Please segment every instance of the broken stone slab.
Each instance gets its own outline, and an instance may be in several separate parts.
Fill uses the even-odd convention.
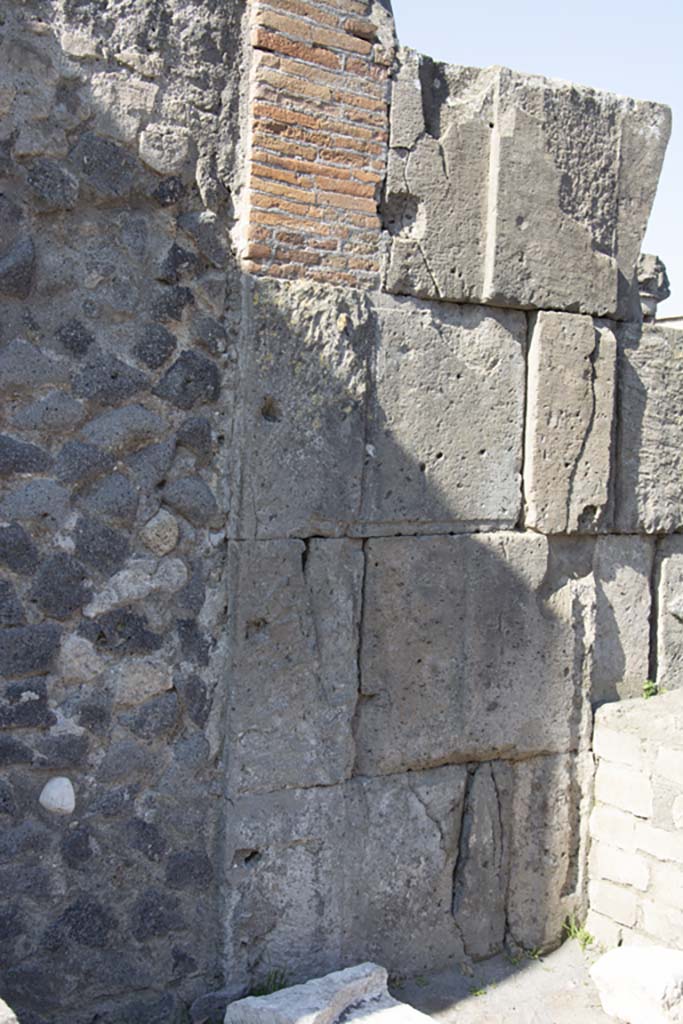
[[[529,349],[527,423],[525,451],[526,526],[547,534],[589,532],[610,526],[610,482],[612,473],[617,341],[611,326],[583,315],[541,312],[534,320]]]
[[[250,988],[263,964],[286,968],[295,981],[366,959],[383,962],[390,971],[419,972],[431,967],[448,967],[462,960],[464,953],[451,906],[467,772],[465,766],[447,766],[430,771],[407,773],[379,779],[357,778],[336,786],[320,786],[235,798],[226,821],[226,937],[233,984]]]
[[[377,307],[379,346],[373,364],[373,385],[369,411],[363,502],[360,525],[352,526],[351,532],[366,535],[417,532],[439,532],[513,528],[518,520],[521,501],[521,475],[526,333],[526,318],[522,313],[471,306],[449,306],[383,297]]]
[[[305,544],[299,540],[230,542],[229,552],[232,592],[230,627],[233,638],[229,722],[231,741],[229,784],[233,793],[270,791],[291,786],[331,785],[351,776],[354,754],[352,722],[358,694],[357,667],[364,558],[361,541],[341,539],[314,539]]]
[[[267,996],[245,998],[228,1006],[224,1020],[226,1024],[335,1024],[340,1020],[357,1022],[375,1020],[384,1024],[425,1024],[433,1019],[392,998],[387,991],[388,974],[384,968],[372,963],[366,963],[280,990]]]
[[[404,49],[394,87],[386,200],[383,216],[388,242],[385,284],[390,292],[444,300],[538,309],[549,308],[624,319],[631,310],[635,268],[670,132],[670,113],[667,108],[499,67],[481,69],[439,64]]]
[[[629,1024],[680,1024],[683,1020],[683,952],[664,947],[628,945],[611,950],[600,958],[590,969],[590,974],[597,987],[603,1009],[609,1015]]]
[[[571,580],[554,591],[548,539],[535,533],[500,533],[461,536],[382,538],[368,540],[361,670],[361,694],[355,722],[357,772],[373,775],[434,766],[446,762],[480,761],[565,752],[577,748],[584,695],[582,673],[576,653],[576,631],[582,624],[582,610]]]
[[[683,388],[683,331],[645,323],[641,326],[625,325],[619,332],[619,363],[618,460],[616,487],[616,527],[623,532],[671,533],[683,526],[683,493],[679,484],[683,473],[683,412],[679,403]]]
[[[370,343],[374,328],[368,300],[357,293],[305,283],[253,283],[250,306],[235,449],[241,453],[233,474],[236,484],[235,512],[231,518],[230,535],[237,539],[344,535],[347,524],[358,517],[365,446],[365,423]]]

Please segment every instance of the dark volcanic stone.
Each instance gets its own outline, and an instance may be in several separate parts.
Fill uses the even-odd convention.
[[[0,736],[0,767],[22,764],[30,764],[33,759],[33,751],[23,742],[12,735]]]
[[[6,477],[16,473],[38,473],[46,471],[50,467],[52,460],[49,454],[35,445],[15,439],[5,434],[0,434],[0,477]]]
[[[97,948],[104,948],[107,944],[111,934],[118,926],[112,913],[97,900],[90,896],[82,896],[67,908],[57,922],[59,928],[71,939],[81,945]]]
[[[121,720],[134,734],[145,739],[152,739],[168,733],[177,725],[179,711],[177,694],[169,692],[149,700],[136,710],[122,715]]]
[[[35,269],[35,250],[33,240],[29,237],[25,237],[18,240],[5,255],[0,257],[0,294],[26,300],[30,294],[33,282]]]
[[[208,719],[210,704],[206,684],[197,674],[192,675],[178,679],[175,684],[181,700],[192,722],[200,728],[204,727]]]
[[[4,580],[0,580],[0,627],[23,625],[25,624],[25,614],[14,587],[9,581]]]
[[[159,862],[166,853],[167,845],[165,838],[157,826],[135,817],[126,825],[126,837],[131,846],[140,852],[151,862]]]
[[[87,758],[88,748],[88,738],[83,735],[63,734],[54,736],[48,736],[41,740],[35,762],[36,766],[43,768],[56,769],[68,769],[82,766]]]
[[[162,366],[175,350],[177,346],[176,338],[166,327],[158,323],[147,323],[142,329],[134,351],[138,359],[151,369],[157,369]]]
[[[184,309],[195,302],[193,294],[190,289],[185,286],[176,285],[165,288],[154,301],[151,308],[151,318],[164,322],[169,321],[181,321]]]
[[[61,629],[53,623],[25,626],[11,627],[0,630],[0,674],[7,677],[46,673],[51,670],[60,645]]]
[[[64,445],[56,459],[54,467],[55,476],[61,481],[67,483],[84,483],[93,480],[98,476],[111,471],[115,463],[114,458],[108,453],[93,445],[78,441],[69,441]]]
[[[155,394],[179,408],[188,410],[200,403],[217,401],[220,393],[220,376],[217,366],[213,361],[197,352],[185,351],[169,369],[154,390]]]
[[[81,868],[92,856],[91,837],[90,831],[85,826],[80,826],[74,830],[69,830],[64,833],[60,846],[62,857],[66,864],[73,869]]]
[[[199,343],[203,345],[212,355],[217,355],[225,351],[227,346],[227,332],[221,323],[213,318],[209,317],[198,317],[192,324],[193,333]]]
[[[171,854],[168,859],[166,871],[166,884],[175,889],[199,889],[204,888],[211,882],[213,875],[213,870],[210,860],[203,851],[186,850]]]
[[[137,900],[133,907],[131,917],[131,926],[134,937],[140,941],[144,941],[155,936],[162,936],[181,927],[183,923],[179,911],[178,900],[155,889],[149,889]]]
[[[209,458],[212,452],[212,431],[210,421],[205,417],[197,416],[187,418],[180,428],[177,435],[178,443],[189,448],[203,461]]]
[[[76,544],[76,556],[89,566],[106,575],[111,575],[123,566],[128,556],[129,550],[129,540],[123,533],[108,526],[91,517],[80,517],[75,530]]]
[[[172,206],[185,196],[187,190],[181,179],[175,176],[162,180],[153,191],[152,195],[162,207]]]
[[[117,520],[129,526],[134,521],[139,499],[138,491],[131,483],[127,477],[120,473],[113,473],[100,482],[83,496],[83,502],[91,511],[106,518]]]
[[[48,708],[46,684],[41,680],[29,679],[21,682],[14,682],[7,685],[0,697],[0,727],[18,727],[23,728],[49,726],[55,721],[55,717]]]
[[[78,372],[73,381],[73,391],[76,396],[103,403],[114,403],[122,401],[149,387],[149,381],[145,374],[131,367],[111,354],[100,354],[89,359],[85,366]]]
[[[62,620],[81,608],[90,599],[91,591],[86,585],[86,573],[80,562],[62,551],[45,560],[40,566],[31,591],[31,598],[46,615]]]
[[[47,158],[36,158],[29,164],[27,178],[28,185],[42,207],[49,210],[69,210],[75,206],[78,198],[79,184],[76,177],[54,160]]]
[[[34,571],[38,564],[39,558],[38,550],[28,533],[18,523],[12,523],[7,526],[0,526],[0,564],[19,574],[29,574]]]
[[[173,481],[166,485],[163,492],[163,499],[165,503],[185,517],[189,522],[198,527],[205,526],[216,527],[220,525],[221,518],[215,497],[209,487],[200,477],[192,476],[186,476]]]
[[[5,815],[11,816],[16,814],[17,806],[13,788],[9,782],[0,778],[0,816]]]
[[[136,162],[123,147],[92,133],[85,133],[69,155],[73,165],[89,185],[100,195],[110,197],[122,197],[128,194],[132,187]]]
[[[80,633],[101,649],[125,655],[150,653],[161,648],[163,638],[149,630],[146,617],[125,606],[105,613],[97,619],[84,621],[79,628]]]
[[[184,273],[191,273],[196,270],[198,263],[197,256],[174,242],[168,251],[159,272],[158,279],[163,282],[170,284],[177,284]]]
[[[180,620],[176,623],[180,641],[182,657],[203,666],[208,665],[210,645],[208,638],[199,630],[196,620]]]
[[[78,318],[73,318],[60,326],[57,330],[55,336],[59,343],[69,352],[75,356],[83,356],[95,339],[93,335]]]

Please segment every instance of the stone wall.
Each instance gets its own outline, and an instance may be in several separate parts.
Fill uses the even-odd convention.
[[[590,886],[590,911],[586,925],[599,941],[610,947],[622,943],[652,943],[683,949],[683,715],[683,694],[676,690],[648,700],[638,699],[604,707],[597,714],[594,741],[597,769],[595,784],[595,807],[591,815]]]
[[[27,1024],[183,1021],[188,1005],[215,989],[214,1008],[280,970],[293,981],[367,958],[403,973],[558,943],[566,915],[585,909],[593,705],[639,694],[658,661],[679,662],[676,592],[680,500],[675,477],[681,420],[673,409],[679,335],[642,323],[632,284],[668,133],[666,109],[503,71],[449,68],[398,50],[386,2],[271,0],[248,3],[19,0],[8,5],[0,27],[0,390],[0,610],[1,881],[12,896],[2,911],[2,989]]]

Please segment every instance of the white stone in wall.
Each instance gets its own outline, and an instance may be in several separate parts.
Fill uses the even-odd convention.
[[[18,1024],[17,1018],[11,1009],[4,1000],[0,999],[0,1024]]]
[[[597,912],[627,927],[632,927],[636,924],[637,908],[637,896],[633,890],[608,881],[592,879],[589,884],[588,891],[590,906]]]
[[[647,947],[629,946],[611,950],[600,958],[589,970],[598,990],[602,1006],[607,1014],[629,1024],[681,1024],[683,1020],[683,953],[662,947]]]
[[[54,777],[45,784],[39,796],[39,801],[42,807],[54,814],[67,816],[73,813],[76,804],[74,788],[70,780],[65,777]]]
[[[535,319],[528,354],[528,395],[525,448],[526,525],[545,533],[570,533],[590,531],[609,526],[613,420],[615,401],[616,339],[609,325],[594,321],[591,317],[542,311]]]
[[[652,815],[653,803],[652,786],[647,772],[601,761],[597,769],[595,783],[595,794],[598,801],[631,813],[641,818],[648,818]]]
[[[662,685],[665,689],[683,688],[683,537],[673,536],[663,540],[659,547],[658,613],[657,628],[657,655],[658,675]]]

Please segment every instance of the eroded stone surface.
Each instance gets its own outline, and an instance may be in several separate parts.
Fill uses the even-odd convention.
[[[543,312],[535,318],[529,350],[528,391],[525,462],[526,525],[545,533],[585,532],[610,526],[610,485],[612,472],[616,369],[616,339],[610,327],[586,316]]]
[[[521,307],[562,309],[623,318],[631,308],[630,289],[670,130],[670,111],[655,104],[634,102],[586,88],[494,67],[485,70],[439,64],[404,50],[392,106],[391,145],[384,224],[390,239],[385,283],[390,291],[423,297]],[[647,132],[648,146],[637,144]]]
[[[670,689],[683,687],[683,538],[676,536],[667,539],[658,547],[659,571],[658,591],[657,668],[659,681],[663,688]]]

